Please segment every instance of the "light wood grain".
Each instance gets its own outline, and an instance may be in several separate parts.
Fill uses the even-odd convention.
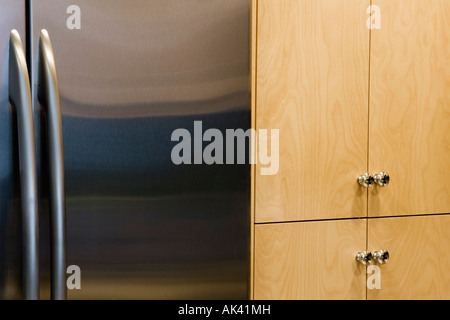
[[[390,259],[388,263],[380,267],[381,273],[381,290],[368,290],[368,299],[450,299],[450,215],[441,215],[443,216],[404,217],[369,219],[368,249],[372,251],[383,249],[389,251]]]
[[[450,213],[450,27],[450,0],[373,0],[381,8],[381,30],[372,30],[371,71],[370,127],[370,156],[369,167],[371,171],[387,171],[391,177],[390,185],[384,189],[374,188],[369,195],[369,216],[409,215],[413,214]]]
[[[366,269],[355,261],[356,253],[365,249],[366,243],[366,219],[350,220],[288,223],[257,225],[255,232],[256,237],[255,268],[255,299],[366,299],[365,283],[366,275]]]
[[[356,177],[367,170],[369,31],[366,25],[368,1],[351,0],[258,0],[257,102],[256,129],[280,129],[280,166],[278,174],[271,176],[260,175],[260,169],[265,165],[258,165],[256,169],[256,222],[289,221],[366,216],[367,192],[358,187]]]

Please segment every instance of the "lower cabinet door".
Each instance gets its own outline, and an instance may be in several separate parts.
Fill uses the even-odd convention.
[[[366,299],[366,268],[356,262],[355,255],[366,248],[366,219],[307,222],[266,224],[255,225],[255,243],[254,298],[259,300],[272,299]]]
[[[433,215],[429,216],[369,219],[368,226],[368,251],[388,250],[390,258],[386,264],[379,265],[380,278],[380,289],[367,290],[367,299],[450,299],[450,215]]]

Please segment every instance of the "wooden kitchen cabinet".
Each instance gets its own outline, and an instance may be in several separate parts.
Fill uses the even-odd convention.
[[[369,193],[369,216],[384,216],[441,213],[450,213],[450,112],[450,0],[374,0],[374,4],[380,6],[381,18],[381,29],[371,31],[370,113],[369,146],[369,172],[386,171],[390,176],[390,184],[384,188],[373,188]]]
[[[267,224],[257,225],[255,229],[255,279],[254,298],[259,300],[274,299],[366,299],[370,300],[413,299],[450,299],[450,257],[449,253],[450,243],[450,214],[448,215],[434,215],[364,219]],[[371,265],[379,266],[380,278],[380,289],[366,289],[366,267],[354,260],[357,253],[365,249],[367,240],[367,251],[373,252],[381,250],[388,250],[390,257],[386,264],[379,264],[374,261]]]
[[[270,176],[259,175],[261,164],[253,168],[253,271],[252,298],[261,299],[450,299],[450,206],[450,63],[450,0],[254,0],[253,125],[255,129],[279,129],[280,146],[278,174]],[[370,251],[387,250],[391,254],[388,263],[379,265],[381,273],[381,289],[366,288],[366,267],[356,262],[355,255],[364,250]],[[363,173],[373,174],[386,171],[389,175],[389,184],[383,187],[375,185],[367,189],[357,183],[357,177]],[[380,30],[367,28],[368,8],[371,4],[380,7]]]
[[[368,219],[368,249],[372,252],[379,250],[389,250],[390,256],[388,263],[380,266],[381,277],[381,290],[367,290],[367,299],[450,299],[450,256],[449,252],[450,246],[450,215],[431,215],[427,216],[401,217],[372,219]]]
[[[358,175],[367,170],[367,145],[369,54],[369,31],[365,26],[365,11],[370,1],[352,0],[258,0],[257,20],[256,95],[256,129],[280,129],[279,171],[275,176],[256,176],[256,222],[288,221],[367,216],[367,191],[360,188],[355,182]],[[255,169],[258,174],[260,166]]]
[[[255,275],[256,279],[254,293],[255,299],[366,299],[366,270],[364,266],[357,264],[354,258],[358,252],[365,249],[366,243],[366,219],[352,219],[350,220],[271,224],[257,225],[255,229]]]

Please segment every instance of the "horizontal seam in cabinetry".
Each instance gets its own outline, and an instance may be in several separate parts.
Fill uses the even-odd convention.
[[[347,218],[337,218],[323,219],[303,220],[280,221],[266,222],[255,222],[255,225],[259,225],[276,224],[295,223],[314,222],[336,221],[349,220],[358,220],[367,219],[367,217],[349,217]]]
[[[434,216],[443,216],[447,215],[450,216],[450,213],[432,213],[428,214],[420,214],[402,215],[388,216],[366,217],[360,217],[338,218],[325,219],[303,220],[296,220],[284,221],[262,222],[255,222],[255,225],[261,225],[282,224],[295,223],[318,222],[336,221],[355,220],[362,220],[367,219],[365,220],[374,219],[399,218],[421,217]]]
[[[372,217],[368,217],[368,219],[377,219],[396,218],[404,218],[419,217],[438,216],[446,216],[446,215],[450,216],[450,212],[448,213],[431,213],[417,214],[399,215],[381,216]]]

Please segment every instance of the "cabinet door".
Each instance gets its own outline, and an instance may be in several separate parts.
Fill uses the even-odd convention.
[[[279,172],[275,175],[260,175],[260,169],[266,165],[258,165],[256,169],[256,222],[288,221],[366,216],[367,193],[357,185],[356,177],[367,170],[369,31],[366,25],[368,1],[358,0],[258,0],[257,59],[256,129],[279,129]]]
[[[366,268],[356,262],[355,257],[356,253],[366,248],[366,220],[349,220],[306,222],[256,225],[255,230],[255,278],[254,299],[366,299]]]
[[[405,215],[450,212],[450,138],[450,31],[450,0],[374,0],[372,4],[380,6],[381,20],[381,29],[372,31],[371,60],[370,123],[369,135],[370,145],[369,166],[370,172],[387,171],[390,175],[390,185],[384,188],[373,188],[369,193],[369,216]]]
[[[368,248],[371,252],[378,250],[388,250],[390,254],[390,259],[387,264],[380,266],[381,276],[381,289],[367,290],[369,299],[450,299],[450,258],[449,254],[450,248],[450,215],[430,215],[432,216],[370,219],[368,225]]]

